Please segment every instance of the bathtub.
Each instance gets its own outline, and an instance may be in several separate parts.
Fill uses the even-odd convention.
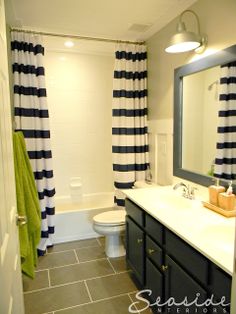
[[[55,226],[54,243],[59,243],[71,241],[91,238],[98,237],[98,235],[93,229],[92,224],[92,220],[93,216],[99,213],[107,211],[114,209],[114,192],[109,192],[107,193],[101,193],[89,194],[83,195],[81,199],[77,200],[71,199],[71,196],[60,196],[55,198],[55,205],[56,209],[55,216]]]

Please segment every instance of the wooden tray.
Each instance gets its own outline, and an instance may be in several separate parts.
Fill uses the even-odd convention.
[[[236,210],[225,210],[210,203],[203,201],[202,202],[203,206],[216,212],[224,216],[229,218],[230,217],[236,217]]]

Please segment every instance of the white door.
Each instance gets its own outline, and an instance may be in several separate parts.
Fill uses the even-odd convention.
[[[5,19],[4,0],[0,0],[0,314],[23,314],[24,312],[22,286],[20,264],[18,233],[18,228],[16,225],[16,206],[15,187],[12,142],[11,109],[10,106],[9,81],[8,72],[7,51],[6,34]]]

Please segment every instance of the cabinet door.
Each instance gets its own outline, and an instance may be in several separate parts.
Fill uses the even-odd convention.
[[[171,257],[180,265],[190,274],[198,280],[204,286],[208,285],[208,271],[209,263],[207,259],[184,241],[177,236],[169,230],[166,229],[165,238],[166,236],[166,246],[167,254]]]
[[[213,264],[211,265],[210,280],[210,286],[211,292],[214,296],[214,299],[220,302],[222,299],[222,297],[226,297],[224,302],[225,304],[230,303],[231,291],[232,277],[226,273],[221,269],[215,265]],[[230,311],[229,306],[225,308],[227,309],[222,311],[220,306],[219,308],[219,313],[225,313]]]
[[[146,261],[146,283],[145,288],[149,290],[150,290],[150,294],[148,297],[148,299],[152,302],[150,303],[155,303],[158,297],[159,299],[160,297],[163,302],[163,275],[153,263],[147,258]]]
[[[198,292],[200,295],[197,303],[200,304],[207,300],[207,294],[205,290],[194,280],[176,263],[167,255],[165,260],[167,268],[165,272],[165,298],[166,302],[169,298],[174,298],[175,302],[179,303],[183,302],[186,297],[188,302],[189,303],[193,302],[197,296]],[[201,314],[204,307],[196,307],[196,305],[188,306],[183,305],[181,306],[176,306],[167,306],[168,310],[167,313],[179,313],[176,308],[179,308],[180,313],[187,313],[196,313],[197,309]]]
[[[144,285],[144,233],[140,227],[135,224],[127,215],[126,217],[126,243],[127,247],[126,252],[126,258],[129,265],[134,272],[137,278],[141,285]]]

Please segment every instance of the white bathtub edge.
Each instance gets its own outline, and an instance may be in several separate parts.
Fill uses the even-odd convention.
[[[93,228],[93,216],[97,215],[97,214],[111,210],[111,206],[107,208],[96,209],[90,210],[83,210],[64,212],[59,213],[61,214],[56,214],[54,218],[55,226],[54,243],[60,243],[73,241],[99,237],[98,233],[95,232]]]
[[[90,233],[84,234],[70,236],[58,237],[54,237],[54,244],[56,244],[68,242],[82,240],[94,238],[98,238],[100,235],[98,233],[94,232]]]

